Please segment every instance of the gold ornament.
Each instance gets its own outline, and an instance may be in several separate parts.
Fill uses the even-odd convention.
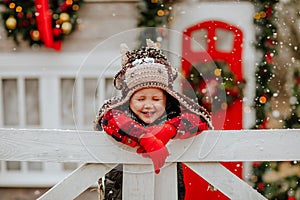
[[[157,13],[157,15],[161,17],[161,16],[165,16],[163,15],[165,14],[163,10],[158,10]]]
[[[267,102],[267,98],[265,96],[261,96],[259,99],[259,101],[261,104],[265,104]]]
[[[11,29],[15,29],[17,25],[17,20],[12,16],[10,16],[6,21],[5,23],[7,28],[13,30]]]
[[[221,74],[222,70],[218,68],[217,67],[214,71],[214,74],[217,76],[221,76]]]
[[[69,34],[71,32],[72,28],[72,24],[69,22],[64,22],[61,27],[62,30],[64,34]]]
[[[254,19],[259,20],[261,17],[259,13],[255,13],[254,18]]]
[[[266,12],[262,11],[259,13],[261,18],[265,18],[266,16]]]
[[[59,25],[63,23],[63,21],[59,19],[57,21],[56,19],[56,24]]]
[[[38,30],[34,30],[31,32],[31,36],[32,40],[37,41],[41,40],[40,39],[40,34]]]
[[[72,6],[72,10],[77,11],[79,10],[79,5],[75,4]]]
[[[63,22],[68,22],[70,19],[70,17],[68,13],[61,13],[59,17],[59,19]]]
[[[12,2],[12,3],[9,4],[9,8],[12,9],[14,9],[16,5],[16,4]]]
[[[66,4],[68,5],[72,5],[73,4],[73,0],[66,0]]]
[[[16,12],[22,12],[22,7],[21,6],[17,6],[16,8]]]

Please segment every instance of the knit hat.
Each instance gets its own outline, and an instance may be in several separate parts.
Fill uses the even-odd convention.
[[[172,67],[166,57],[153,41],[146,39],[147,47],[143,47],[137,50],[130,51],[126,44],[121,44],[120,46],[122,57],[122,69],[115,75],[114,82],[115,89],[122,91],[122,96],[113,98],[106,101],[100,110],[97,118],[95,122],[96,126],[106,111],[123,105],[128,102],[133,94],[140,89],[152,87],[159,88],[163,90],[179,101],[181,106],[200,116],[212,127],[211,117],[208,111],[197,103],[184,95],[177,92],[173,89],[173,85],[178,73],[177,70]]]

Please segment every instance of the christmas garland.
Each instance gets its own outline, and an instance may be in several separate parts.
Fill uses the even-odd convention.
[[[262,53],[262,58],[260,62],[257,67],[255,75],[256,79],[256,95],[255,99],[256,123],[255,128],[267,128],[267,114],[270,110],[270,100],[274,93],[270,87],[270,82],[275,76],[273,72],[274,67],[273,58],[277,53],[276,51],[277,39],[277,28],[274,22],[274,8],[278,0],[272,0],[268,1],[262,0],[255,0],[254,3],[257,10],[254,16],[254,23],[257,27],[259,31],[257,32],[256,39],[256,49]]]
[[[284,119],[284,128],[300,128],[300,86],[300,70],[299,66],[297,66],[294,68],[293,75],[293,85],[291,89],[291,95],[290,99],[291,107],[291,113],[288,117]]]
[[[274,77],[273,70],[275,66],[273,62],[273,57],[277,54],[276,50],[277,40],[276,41],[277,33],[277,28],[275,24],[275,6],[278,0],[264,1],[266,0],[255,0],[254,2],[258,11],[255,13],[254,22],[259,29],[256,38],[257,43],[256,47],[263,55],[262,59],[257,67],[256,74],[256,96],[255,100],[256,120],[256,124],[254,128],[267,128],[267,114],[270,110],[270,100],[273,96],[274,93],[270,87],[270,82]],[[300,163],[296,161],[289,162],[254,162],[252,166],[253,174],[251,178],[254,188],[270,200],[293,200],[300,199],[300,189],[299,185],[300,179]],[[295,106],[299,104],[299,100],[296,94],[300,91],[298,86],[300,75],[299,71],[295,71],[294,74],[295,85],[293,91],[295,101],[295,105],[292,106],[292,115],[284,121],[286,128],[299,127],[298,114],[299,116],[299,109]]]
[[[241,100],[243,97],[243,89],[245,84],[244,80],[240,81],[236,79],[229,66],[226,62],[218,61],[213,61],[211,62],[195,64],[191,68],[190,74],[186,77],[188,81],[192,87],[197,97],[199,104],[204,106],[207,110],[211,111],[212,107],[212,103],[214,106],[214,110],[217,111],[221,109],[225,109],[233,104],[237,100]],[[226,94],[226,100],[219,96],[223,93],[224,90]],[[184,91],[188,91],[188,89],[184,89]],[[218,83],[221,81],[221,84]]]
[[[146,44],[145,43],[146,39],[150,39],[155,42],[159,45],[167,35],[167,33],[165,29],[168,25],[171,20],[172,20],[170,16],[172,8],[172,4],[176,1],[169,0],[165,1],[157,0],[143,0],[138,6],[139,14],[140,12],[140,18],[139,16],[137,27],[142,27],[146,28],[141,32],[138,39],[140,42],[140,46],[145,46]]]
[[[48,0],[25,0],[5,0],[1,3],[5,5],[6,9],[1,13],[6,31],[8,37],[12,37],[16,44],[19,45],[20,41],[20,37],[24,40],[29,42],[30,45],[34,47],[36,46],[45,45],[46,47],[53,48],[57,50],[61,50],[61,42],[65,37],[73,32],[76,26],[78,17],[77,12],[84,0]]]
[[[254,162],[252,166],[254,176],[251,177],[251,181],[254,183],[254,187],[269,200],[293,200],[300,199],[300,189],[299,185],[300,179],[300,162],[296,161],[292,161],[290,162],[287,161],[283,162]]]

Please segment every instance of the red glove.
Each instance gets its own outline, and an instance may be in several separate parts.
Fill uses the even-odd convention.
[[[160,172],[160,168],[164,165],[166,159],[169,154],[168,149],[167,149],[162,141],[158,139],[150,133],[147,133],[141,137],[139,141],[139,144],[145,149],[146,153],[152,160],[154,166],[155,172],[156,173],[158,174]]]
[[[167,124],[159,125],[155,125],[147,127],[146,130],[147,130],[158,139],[162,141],[164,145],[166,145],[170,139],[171,139],[176,136],[177,132],[177,130],[173,125],[166,123]],[[146,152],[144,148],[143,147],[139,147],[137,150],[137,153],[142,154],[143,154],[144,158],[146,156],[144,153]]]
[[[162,125],[157,125],[146,128],[148,130],[150,130],[150,133],[155,136],[155,137],[159,139],[166,145],[170,139],[171,139],[176,136],[177,132],[177,131],[176,127],[171,124],[167,123],[166,123]]]
[[[174,138],[184,139],[187,138],[200,134],[204,130],[208,130],[209,128],[209,126],[207,122],[203,121],[202,120],[200,117],[193,113],[189,112],[185,112],[180,116],[176,117],[168,121],[167,123],[169,123],[176,127],[177,127],[177,134]]]
[[[132,147],[133,147],[137,146],[137,142],[139,137],[147,132],[146,131],[140,124],[139,124],[135,121],[129,117],[123,112],[119,110],[111,110],[107,112],[103,115],[102,122],[102,126],[105,132],[112,136],[115,140],[116,140]]]

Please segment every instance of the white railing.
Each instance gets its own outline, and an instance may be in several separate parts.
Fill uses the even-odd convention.
[[[101,104],[106,99],[111,98],[113,90],[112,79],[120,62],[116,64],[109,65],[115,58],[119,56],[119,50],[114,51],[107,51],[88,56],[87,53],[28,53],[0,54],[0,128],[45,129],[70,129],[93,130],[93,122]],[[79,163],[32,162],[22,161],[23,162],[0,161],[0,187],[48,187],[52,186],[72,171],[78,167]]]
[[[144,200],[177,199],[176,162],[183,162],[198,174],[231,199],[245,200],[266,199],[249,185],[222,166],[219,162],[246,161],[283,161],[300,160],[300,130],[295,129],[285,130],[246,130],[206,131],[195,137],[183,140],[174,140],[168,146],[170,154],[164,167],[158,175],[153,174],[151,161],[136,154],[134,150],[115,142],[103,132],[86,131],[25,129],[0,129],[0,160],[9,161],[22,161],[81,162],[85,163],[39,198],[43,200],[48,199],[60,199],[63,195],[64,199],[73,199],[92,185],[107,172],[118,163],[124,163],[123,194],[123,200]]]

